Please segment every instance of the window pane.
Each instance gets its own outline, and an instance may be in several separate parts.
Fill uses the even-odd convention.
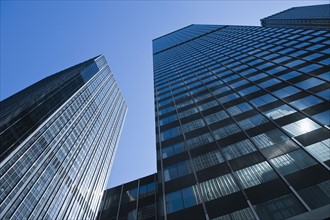
[[[200,183],[200,187],[203,200],[205,201],[209,201],[226,195],[230,194],[239,190],[239,189],[235,183],[231,174],[227,174],[227,175],[222,176]]]
[[[279,171],[282,175],[285,175],[296,172],[300,170],[311,166],[316,164],[317,162],[304,151],[300,149],[295,151],[294,151],[284,155],[271,159],[270,161]]]
[[[248,188],[276,178],[278,177],[277,175],[268,163],[266,161],[237,171],[236,172],[239,180],[244,188]]]
[[[292,216],[298,215],[299,214],[305,212],[305,209],[300,203],[292,194],[288,194],[272,200],[259,204],[254,206],[257,213],[260,218],[260,219],[265,220],[286,219]]]
[[[285,130],[291,135],[293,136],[297,136],[314,130],[320,128],[320,126],[311,120],[307,118],[295,122],[282,127]]]

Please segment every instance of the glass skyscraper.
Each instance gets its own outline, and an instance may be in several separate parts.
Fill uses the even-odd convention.
[[[153,174],[110,189],[108,189],[104,192],[97,220],[107,220],[126,219],[153,220],[157,218],[157,192],[156,188],[157,182],[157,174]]]
[[[217,25],[192,25],[153,40],[153,48],[155,106],[156,118],[159,219],[215,219],[220,220],[235,219],[281,219],[292,218],[321,219],[330,217],[330,183],[329,179],[330,153],[330,112],[329,108],[330,92],[329,54],[330,32],[325,30],[313,30]]]
[[[314,5],[310,6],[294,7],[286,10],[267,17],[261,20],[262,27],[292,28],[309,29],[330,30],[330,4],[326,4],[322,5]]]
[[[42,80],[1,102],[0,118],[1,152],[0,161],[1,165],[0,178],[1,191],[0,198],[1,219],[95,219],[103,192],[106,185],[127,110],[127,106],[123,98],[112,73],[103,55],[101,55],[55,74]]]

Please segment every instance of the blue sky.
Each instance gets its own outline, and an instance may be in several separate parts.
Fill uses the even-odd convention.
[[[191,24],[260,25],[260,19],[291,7],[318,4],[325,4],[329,1],[268,1],[263,1],[43,1],[1,1],[1,49],[0,64],[1,68],[0,89],[0,96],[2,100],[26,87],[47,76],[100,54],[104,54],[113,72],[128,105],[128,113],[114,163],[108,187],[115,186],[156,172],[155,132],[154,123],[152,60],[152,39],[156,38]]]

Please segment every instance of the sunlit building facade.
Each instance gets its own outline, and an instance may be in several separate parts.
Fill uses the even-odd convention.
[[[1,188],[0,201],[1,219],[92,219],[96,217],[103,192],[106,185],[127,111],[127,107],[112,73],[103,55],[101,55],[55,74],[42,80],[1,102],[0,119],[1,150],[0,155],[1,162],[0,181]]]
[[[263,27],[282,28],[290,28],[307,29],[330,30],[330,4],[325,4],[321,5],[317,5],[296,7],[294,7],[286,10],[267,17],[260,20]]]
[[[330,217],[330,183],[329,179],[330,153],[329,109],[330,91],[329,55],[330,31],[321,30],[285,29],[245,26],[204,25],[192,25],[153,40],[154,84],[156,121],[159,219],[214,219],[218,220],[241,219],[321,219]]]

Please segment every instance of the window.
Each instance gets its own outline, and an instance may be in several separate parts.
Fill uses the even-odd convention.
[[[318,121],[322,124],[326,125],[330,125],[330,110],[327,110],[325,111],[312,116],[312,118]]]
[[[258,84],[260,87],[265,88],[266,88],[281,82],[280,80],[274,78],[269,80],[268,80]]]
[[[326,205],[328,205],[330,200],[330,190],[329,192],[330,186],[330,181],[328,180],[315,185],[314,185],[298,191],[298,193],[304,200],[308,205],[310,207],[313,209]]]
[[[268,163],[265,161],[243,169],[236,171],[237,176],[243,187],[244,189],[249,188],[256,185],[269,181],[278,177],[277,175]]]
[[[162,132],[161,133],[161,141],[167,140],[179,135],[180,135],[180,131],[178,127],[174,127],[174,128],[169,129]]]
[[[244,129],[249,129],[265,123],[268,122],[268,119],[267,119],[263,116],[261,114],[257,114],[257,115],[251,117],[240,121],[237,123]]]
[[[238,104],[238,105],[227,108],[227,109],[230,114],[231,115],[233,116],[239,114],[243,112],[245,112],[252,109],[252,106],[249,104],[245,102],[244,102],[240,104]]]
[[[166,194],[166,204],[167,212],[170,213],[186,208],[196,205],[198,203],[197,196],[197,191],[195,187],[193,186],[194,187],[189,187],[173,192]]]
[[[315,64],[311,64],[307,66],[305,66],[300,68],[299,70],[305,73],[308,73],[313,71],[322,67],[321,65]]]
[[[290,194],[288,194],[265,202],[254,206],[255,209],[260,219],[286,219],[293,216],[297,215],[306,211],[304,207],[301,204],[295,197],[294,195]]]
[[[177,144],[172,145],[162,148],[162,158],[165,158],[170,157],[179,153],[183,152],[185,149],[184,150],[184,145],[181,141],[180,143],[175,143]]]
[[[268,94],[262,96],[251,100],[251,104],[252,103],[257,107],[259,107],[272,102],[276,100],[278,100],[272,96]]]
[[[295,94],[301,91],[301,90],[296,88],[292,86],[289,86],[282,88],[272,93],[276,96],[280,98],[284,98]]]
[[[165,118],[161,119],[160,120],[160,124],[161,126],[167,124],[176,120],[177,120],[177,118],[175,114],[173,115],[171,115]]]
[[[266,111],[264,113],[267,117],[274,120],[285,116],[293,113],[297,111],[287,105],[283,105],[278,107],[277,107],[273,109]]]
[[[193,158],[192,157],[192,161],[196,171],[198,171],[224,162],[224,160],[219,150],[215,150],[204,154],[200,156]]]
[[[320,161],[324,162],[330,160],[330,139],[327,139],[308,146],[305,149],[310,153],[316,158]]]
[[[244,140],[227,146],[223,148],[223,152],[227,160],[230,160],[241,156],[252,152],[256,151],[256,149],[253,145],[249,140]]]
[[[317,163],[316,162],[313,158],[312,158],[304,151],[300,149],[295,151],[294,151],[272,159],[270,161],[279,171],[282,175],[288,175],[288,174],[296,172],[300,170],[311,166]]]
[[[231,174],[227,174],[222,176],[200,183],[201,195],[204,201],[209,201],[238,191],[239,189],[234,180]]]
[[[288,80],[302,75],[302,74],[296,71],[291,71],[291,72],[284,74],[278,77],[281,79],[284,80]]]
[[[211,219],[212,220],[254,220],[256,219],[253,214],[250,208],[246,208],[244,209],[243,209],[233,212],[229,214],[218,217]]]
[[[307,108],[318,104],[324,101],[322,101],[322,100],[312,95],[308,95],[310,96],[307,96],[303,98],[297,100],[290,103],[291,105],[301,110],[303,110]]]
[[[185,161],[175,164],[169,166],[164,168],[164,177],[165,181],[167,181],[172,180],[177,178],[188,174],[192,171],[190,167],[189,161]]]
[[[205,126],[205,124],[203,120],[202,119],[198,119],[193,121],[192,121],[182,125],[182,129],[184,133],[186,133],[197,129]]]
[[[288,132],[291,136],[297,136],[314,130],[320,128],[320,126],[308,118],[306,118],[284,126],[282,128]]]
[[[214,136],[216,140],[221,139],[236,133],[241,132],[241,129],[235,124],[233,123],[224,127],[222,127],[213,131]]]
[[[325,83],[323,80],[320,80],[316,78],[312,77],[313,78],[310,78],[301,82],[294,84],[297,86],[303,89],[309,89],[322,84]]]
[[[229,115],[223,110],[206,116],[204,118],[207,124],[210,124],[208,125],[215,123],[215,122],[220,121],[229,117]]]
[[[212,137],[209,133],[206,133],[201,135],[187,140],[187,148],[190,150],[201,146],[207,144],[211,142],[213,142],[213,138]]]
[[[252,85],[254,86],[251,86],[245,89],[239,91],[238,93],[243,96],[247,95],[256,91],[260,90],[260,89],[259,87]]]
[[[154,194],[155,192],[156,187],[154,182],[144,185],[140,186],[139,193],[139,198],[141,198]]]

